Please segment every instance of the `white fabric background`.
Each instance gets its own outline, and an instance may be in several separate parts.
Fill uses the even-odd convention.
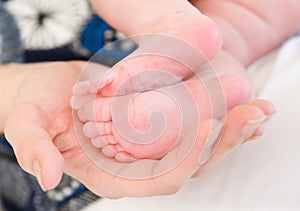
[[[268,210],[300,210],[300,114],[299,110],[300,106],[300,37],[296,37],[288,41],[278,50],[272,53],[254,64],[249,70],[254,79],[258,97],[270,100],[275,105],[277,112],[272,121],[266,128],[266,135],[258,141],[245,144],[236,151],[229,155],[210,172],[206,175],[198,179],[189,181],[180,192],[172,196],[145,198],[128,198],[117,200],[102,199],[85,209],[85,211],[101,210],[118,211],[120,210],[125,211],[163,211],[167,210],[178,211],[184,210],[207,211],[215,210],[219,211]]]

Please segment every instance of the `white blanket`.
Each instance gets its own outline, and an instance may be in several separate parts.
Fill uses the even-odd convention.
[[[112,200],[102,199],[85,209],[87,211],[97,210],[106,211],[120,211],[161,211],[170,210],[174,211],[183,210],[208,211],[214,210],[221,211],[266,210],[300,210],[300,111],[298,110],[300,107],[300,38],[299,36],[288,41],[279,49],[252,65],[249,70],[254,79],[257,97],[270,100],[275,105],[277,112],[272,121],[266,128],[266,134],[260,140],[245,144],[237,150],[229,155],[210,172],[201,178],[189,181],[180,192],[172,196],[156,197],[139,199],[133,198],[128,198],[117,200]]]

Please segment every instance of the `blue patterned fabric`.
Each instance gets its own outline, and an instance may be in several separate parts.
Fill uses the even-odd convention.
[[[113,30],[110,26],[99,17],[95,15],[94,15],[82,32],[81,41],[82,46],[90,52],[95,53],[105,45],[108,40],[107,40],[105,36],[105,32],[108,31]]]
[[[20,33],[15,21],[11,14],[4,9],[4,5],[1,1],[0,4],[0,63],[4,64],[12,62],[22,62],[23,60],[23,51],[21,42],[20,37]]]

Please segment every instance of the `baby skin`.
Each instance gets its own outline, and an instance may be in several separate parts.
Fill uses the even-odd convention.
[[[246,74],[245,67],[280,44],[286,37],[291,35],[298,29],[295,21],[283,30],[281,25],[277,23],[283,19],[296,20],[290,14],[299,14],[293,8],[297,1],[290,1],[284,6],[289,6],[293,12],[282,14],[281,7],[275,7],[267,12],[263,8],[273,2],[258,2],[251,4],[244,0],[229,1],[197,0],[189,2],[176,0],[143,2],[142,7],[137,0],[129,4],[126,0],[115,3],[98,0],[91,1],[97,11],[114,27],[128,35],[143,34],[162,34],[181,41],[176,44],[186,43],[194,48],[183,48],[176,45],[167,45],[164,39],[154,39],[150,36],[145,39],[134,39],[140,47],[128,59],[118,64],[103,78],[89,80],[76,84],[73,108],[77,110],[78,118],[85,123],[83,130],[86,136],[90,138],[94,146],[100,148],[102,153],[121,162],[128,162],[138,159],[151,159],[160,158],[178,144],[182,136],[190,126],[197,124],[197,118],[181,124],[181,109],[172,97],[174,93],[180,99],[184,99],[182,87],[187,88],[193,97],[195,106],[200,119],[211,118],[221,118],[225,113],[236,105],[245,103],[250,100],[252,92],[250,80]],[[196,73],[190,70],[205,63],[205,59],[212,59],[212,63],[218,74],[217,78],[205,79],[205,74],[200,71]],[[225,93],[220,104],[216,103],[212,106],[211,98],[215,94],[206,90],[208,83],[212,90],[221,90]],[[169,55],[183,61],[184,65],[172,59],[155,55],[155,53]],[[193,53],[195,49],[202,52],[203,58],[197,60]],[[165,121],[163,125],[159,127],[162,120],[159,116],[153,115],[156,111],[160,111]],[[220,52],[222,40],[219,32],[216,22],[224,36],[224,43]],[[244,28],[244,22],[240,19],[239,14],[247,20],[248,27]],[[117,17],[109,8],[120,9]],[[241,8],[234,14],[230,12],[232,7]],[[85,104],[87,96],[93,96],[93,100]],[[197,78],[198,74],[206,80],[205,84]],[[140,53],[147,53],[142,56],[135,56]],[[117,112],[118,106],[124,112]],[[202,14],[199,10],[207,14],[210,18]],[[121,22],[126,19],[131,23]],[[143,11],[139,8],[148,8]],[[174,77],[165,77],[169,74]],[[257,40],[258,35],[261,39]]]
[[[110,20],[111,24],[129,35],[137,33],[142,34],[149,33],[153,35],[132,38],[140,45],[138,49],[130,56],[116,65],[103,77],[95,77],[77,84],[74,93],[77,101],[90,94],[95,98],[86,104],[78,102],[73,104],[74,109],[78,109],[78,117],[84,124],[83,132],[91,141],[93,145],[101,150],[103,154],[122,162],[129,162],[139,159],[155,159],[160,158],[180,143],[180,139],[187,133],[190,128],[199,123],[200,119],[221,118],[234,106],[248,102],[252,94],[250,81],[245,72],[244,68],[233,58],[224,51],[220,52],[212,61],[216,74],[208,73],[206,78],[205,69],[195,70],[217,54],[221,46],[222,38],[216,24],[187,1],[170,1],[167,7],[164,0],[156,3],[150,3],[146,12],[154,18],[150,20],[144,20],[144,27],[135,26],[134,33],[128,31],[130,27],[122,28],[116,20]],[[183,108],[178,101],[183,101],[188,95],[185,90],[193,97]],[[218,95],[220,103],[212,102],[212,95]],[[188,121],[183,121],[184,116],[191,116],[199,118],[189,118]],[[207,83],[211,90],[216,90],[214,94],[207,90]],[[102,1],[98,1],[93,4],[96,8]],[[103,14],[104,18],[111,14]],[[158,16],[160,21],[154,21]],[[157,110],[160,114],[154,115]],[[135,30],[140,27],[142,31]]]
[[[181,138],[195,125],[199,123],[202,119],[219,118],[223,117],[227,111],[237,105],[248,102],[251,96],[251,87],[249,78],[246,76],[244,68],[229,55],[222,51],[212,60],[212,64],[217,72],[218,76],[212,77],[206,81],[201,81],[197,74],[186,80],[181,81],[175,84],[147,91],[111,97],[102,96],[98,89],[98,94],[91,93],[90,101],[86,103],[84,102],[87,95],[77,95],[76,99],[73,103],[74,108],[78,110],[77,114],[80,120],[85,123],[83,131],[86,136],[91,139],[92,144],[101,150],[104,155],[115,159],[121,162],[129,162],[139,159],[157,159],[162,157],[180,143]],[[78,86],[74,93],[82,91],[82,86]],[[212,95],[220,99],[212,100]],[[155,112],[160,112],[156,116]],[[147,79],[147,73],[144,77]]]
[[[123,95],[151,90],[174,84],[193,76],[193,72],[178,65],[178,63],[161,56],[152,56],[161,54],[172,57],[189,65],[198,66],[215,56],[220,49],[222,44],[222,37],[215,23],[187,1],[177,0],[168,0],[164,1],[158,0],[143,2],[135,0],[129,2],[123,0],[115,2],[92,0],[91,2],[95,9],[109,24],[130,37],[139,45],[139,48],[128,58],[110,71],[104,78],[93,79],[90,90],[83,90],[85,94],[97,92],[106,97],[111,97],[117,95]],[[177,76],[172,79],[167,80],[161,77],[161,71]],[[143,74],[137,74],[148,70],[158,70],[157,75],[153,72],[145,78]],[[130,81],[130,86],[124,87],[125,90],[121,90],[120,85],[126,81]],[[196,50],[201,57],[192,58]],[[138,56],[144,54],[152,54],[147,56]],[[182,50],[188,51],[183,54]]]

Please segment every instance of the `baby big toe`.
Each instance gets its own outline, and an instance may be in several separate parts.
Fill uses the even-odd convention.
[[[102,89],[108,86],[114,81],[115,75],[115,71],[111,70],[109,71],[107,71],[104,75],[94,79],[91,79],[89,82],[89,84],[92,89],[92,90],[96,90],[96,93],[101,93]]]

